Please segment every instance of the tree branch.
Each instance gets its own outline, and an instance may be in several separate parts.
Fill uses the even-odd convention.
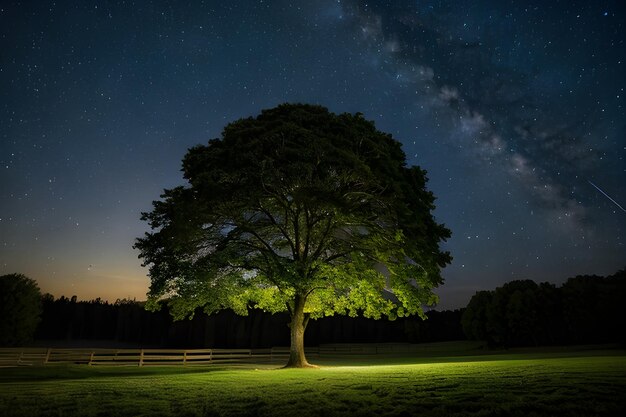
[[[320,238],[318,246],[311,258],[312,261],[315,261],[319,259],[324,248],[326,243],[326,239],[327,239],[331,230],[331,227],[333,223],[333,216],[329,216],[326,226],[321,238]]]
[[[300,260],[301,256],[300,249],[300,219],[299,220],[300,214],[300,209],[301,208],[297,207],[294,213],[292,220],[293,228],[294,230],[295,250],[292,251],[294,260]]]
[[[281,256],[277,254],[270,244],[263,239],[257,232],[251,229],[247,230],[248,229],[244,229],[243,231],[249,233],[257,239],[273,256],[273,257],[277,259],[281,258]]]
[[[326,287],[314,287],[312,288],[306,292],[305,297],[305,301],[311,293],[316,290],[321,289],[326,289]]]
[[[262,203],[258,200],[258,205],[260,210],[268,217],[272,224],[274,224],[285,238],[289,244],[293,252],[295,247],[293,242],[291,238],[287,232],[284,227],[283,228],[271,213],[270,211],[263,207]]]
[[[352,251],[348,251],[344,252],[336,253],[332,255],[325,259],[323,261],[328,263],[336,259],[349,255],[351,252]]]
[[[305,207],[305,215],[306,233],[304,251],[304,259],[306,260],[308,257],[309,249],[311,234],[312,227],[310,214],[308,208]]]

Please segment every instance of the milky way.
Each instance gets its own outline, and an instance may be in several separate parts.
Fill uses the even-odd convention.
[[[445,245],[455,258],[443,274],[447,281],[440,291],[441,308],[462,307],[476,290],[492,288],[509,280],[527,278],[558,283],[575,274],[608,274],[626,266],[626,213],[613,203],[626,201],[626,149],[624,97],[624,9],[619,1],[509,1],[288,1],[271,1],[182,3],[169,1],[123,2],[5,2],[0,8],[0,168],[0,273],[22,272],[36,279],[44,291],[87,298],[144,297],[149,282],[132,248],[133,240],[148,229],[138,218],[163,189],[181,184],[180,161],[187,148],[217,136],[226,123],[284,102],[319,103],[336,112],[360,112],[403,143],[409,162],[426,168],[437,200],[436,218],[452,229],[453,237]]]

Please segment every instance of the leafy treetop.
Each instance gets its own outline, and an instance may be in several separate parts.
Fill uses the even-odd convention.
[[[262,112],[258,117],[242,119],[227,125],[220,138],[189,150],[183,161],[183,170],[187,185],[166,190],[151,212],[142,214],[153,230],[134,244],[150,271],[149,305],[155,308],[160,299],[167,298],[175,317],[182,318],[201,306],[210,313],[227,307],[243,315],[252,306],[272,312],[288,311],[294,316],[300,308],[309,319],[337,313],[377,318],[423,314],[422,305],[437,302],[432,290],[442,282],[439,270],[451,261],[450,255],[439,248],[440,242],[450,236],[450,231],[433,219],[434,195],[426,190],[426,172],[415,166],[408,166],[400,144],[389,135],[379,131],[359,114],[333,114],[323,107],[297,104],[286,104]]]

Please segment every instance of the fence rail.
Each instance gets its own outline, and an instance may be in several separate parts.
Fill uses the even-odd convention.
[[[70,363],[94,365],[133,365],[137,366],[162,365],[207,365],[225,363],[264,363],[283,362],[289,357],[289,347],[274,347],[263,349],[107,349],[95,348],[91,349],[79,348],[0,348],[0,367]],[[352,355],[380,355],[416,353],[423,351],[422,345],[397,343],[367,344],[328,344],[304,349],[308,357]]]
[[[92,349],[42,348],[0,348],[0,367],[32,365],[42,365],[67,363],[97,365],[136,365],[140,366],[157,365],[204,365],[226,363],[269,363],[277,361],[285,361],[289,354],[289,348],[276,347],[265,349],[102,349],[96,348]],[[306,349],[307,355],[315,356],[318,349]]]

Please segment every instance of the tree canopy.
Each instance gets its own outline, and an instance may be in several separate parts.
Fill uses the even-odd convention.
[[[626,326],[626,311],[622,301],[626,296],[626,270],[623,269],[610,276],[582,275],[570,278],[559,287],[547,282],[537,284],[531,280],[515,280],[489,291],[477,291],[462,314],[463,331],[469,339],[486,341],[489,346],[511,347],[515,346],[621,342],[625,342],[625,334],[620,330]]]
[[[220,138],[190,149],[183,160],[183,174],[189,184],[164,191],[149,213],[142,213],[152,230],[134,244],[150,273],[149,304],[154,307],[160,299],[166,298],[175,317],[183,318],[202,306],[208,314],[226,307],[245,315],[251,306],[273,312],[287,311],[291,314],[292,350],[291,365],[300,366],[307,363],[302,352],[296,352],[309,319],[337,313],[379,318],[383,315],[392,318],[423,313],[422,307],[438,301],[432,290],[442,283],[440,271],[452,258],[438,246],[451,232],[433,219],[434,195],[426,189],[426,172],[415,166],[408,166],[400,143],[387,134],[379,131],[360,114],[333,114],[323,107],[298,104],[286,104],[262,112],[258,117],[238,120],[225,127]]]
[[[0,276],[0,346],[19,346],[32,341],[36,329],[39,322],[42,308],[40,291],[35,281],[22,274],[17,273]]]

